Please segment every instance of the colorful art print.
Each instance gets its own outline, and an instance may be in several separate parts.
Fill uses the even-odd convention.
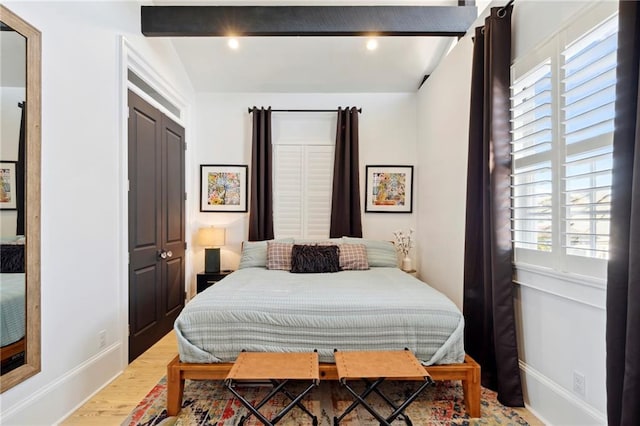
[[[366,166],[366,179],[365,212],[372,212],[403,213],[412,213],[413,172],[413,166]]]
[[[248,167],[245,165],[201,165],[201,190],[200,211],[207,212],[247,212],[247,171]]]
[[[0,209],[7,210],[14,210],[17,208],[16,195],[16,162],[0,162]]]

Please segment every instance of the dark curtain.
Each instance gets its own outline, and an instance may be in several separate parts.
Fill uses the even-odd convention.
[[[21,117],[18,146],[18,158],[16,166],[16,188],[17,224],[16,235],[25,235],[25,184],[26,178],[25,169],[25,152],[26,148],[25,143],[26,109],[26,101],[18,105],[22,109],[21,113]]]
[[[273,239],[274,235],[273,229],[272,162],[271,117],[271,108],[266,109],[254,107],[252,111],[253,121],[252,150],[250,207],[249,222],[249,241],[256,241]]]
[[[607,285],[606,361],[607,411],[609,425],[637,425],[640,418],[640,239],[640,140],[640,86],[640,3],[633,1],[620,1],[619,22],[615,128],[613,147],[613,171],[611,207],[610,240]]]
[[[510,225],[510,181],[511,167],[510,144],[510,115],[511,7],[506,9],[492,8],[483,28],[476,28],[473,57],[468,164],[464,276],[465,351],[481,365],[482,385],[497,392],[500,403],[509,406],[524,406],[519,367],[515,323],[512,275],[512,249]]]
[[[343,109],[338,108],[337,127],[335,150],[330,231],[330,238],[338,238],[343,236],[362,237],[361,209],[360,203],[359,166],[358,142],[359,138],[358,127],[358,112],[356,107]]]

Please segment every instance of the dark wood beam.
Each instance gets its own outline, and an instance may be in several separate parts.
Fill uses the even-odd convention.
[[[142,6],[141,13],[142,34],[149,37],[176,36],[364,36],[370,35],[391,36],[457,36],[464,35],[477,16],[476,6]]]
[[[420,89],[430,76],[429,74],[425,74],[419,85],[418,90]]]

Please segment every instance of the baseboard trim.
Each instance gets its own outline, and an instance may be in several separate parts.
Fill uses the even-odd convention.
[[[123,371],[120,362],[121,342],[116,342],[50,383],[12,407],[3,410],[0,419],[0,424],[58,424],[64,420],[80,406],[108,384]],[[74,401],[68,395],[78,395],[82,397],[82,401]],[[85,394],[81,390],[86,390],[90,394]]]
[[[534,408],[529,404],[525,402],[525,408],[539,420],[545,425],[550,425],[551,423],[542,415]]]
[[[581,425],[606,425],[606,415],[543,374],[523,361],[519,361],[520,369],[525,379],[527,399],[527,408],[539,419],[546,424]],[[552,401],[553,406],[547,402]]]

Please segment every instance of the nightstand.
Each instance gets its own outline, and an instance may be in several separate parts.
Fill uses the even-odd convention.
[[[230,270],[224,270],[217,273],[210,273],[202,272],[197,274],[197,294],[203,291],[207,288],[213,285],[234,271]]]

